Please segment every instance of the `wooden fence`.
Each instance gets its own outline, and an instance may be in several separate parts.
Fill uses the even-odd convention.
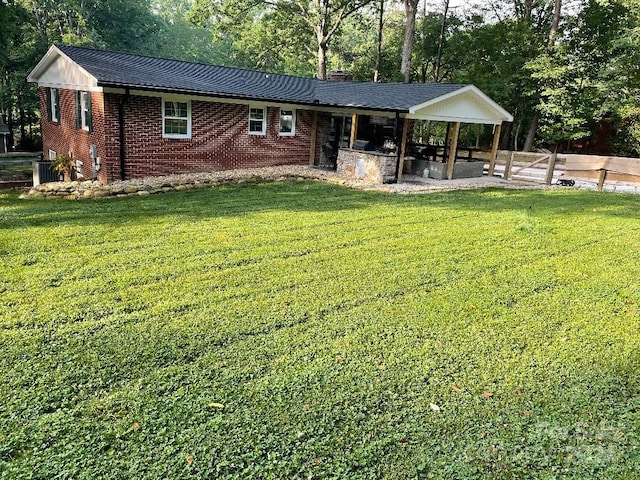
[[[41,156],[37,153],[14,152],[10,153],[0,154],[0,188],[10,188],[29,185],[33,183],[33,162],[41,159]]]
[[[573,182],[596,183],[599,191],[603,190],[606,181],[614,186],[623,184],[633,186],[635,192],[640,186],[640,158],[613,157],[586,155],[542,153],[499,151],[493,171],[493,175],[501,176],[506,179],[548,184],[557,183],[569,183]],[[487,171],[492,166],[487,164]]]

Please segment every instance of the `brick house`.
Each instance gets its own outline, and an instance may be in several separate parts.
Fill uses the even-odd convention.
[[[28,81],[38,83],[42,116],[43,151],[45,158],[53,159],[56,155],[67,154],[75,160],[78,173],[85,178],[96,178],[105,183],[121,179],[183,172],[290,164],[321,165],[334,150],[351,146],[360,137],[378,146],[391,137],[398,144],[402,129],[409,131],[411,119],[494,124],[499,132],[502,121],[512,121],[512,116],[472,85],[336,82],[172,60],[88,48],[53,45],[28,76]]]

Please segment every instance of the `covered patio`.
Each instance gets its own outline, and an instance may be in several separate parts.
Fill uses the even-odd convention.
[[[341,174],[367,180],[373,183],[402,183],[403,172],[440,180],[477,177],[482,176],[486,155],[482,160],[474,156],[479,149],[468,147],[461,149],[458,144],[461,125],[466,124],[489,125],[493,126],[491,144],[489,150],[489,176],[493,175],[501,131],[502,122],[512,122],[513,116],[473,85],[467,85],[418,104],[408,106],[405,111],[385,112],[376,112],[376,116],[353,113],[350,119],[348,135],[341,131],[342,143],[338,145],[337,170]],[[447,123],[444,145],[418,144],[410,142],[416,120]],[[461,157],[459,150],[465,150],[466,154]]]

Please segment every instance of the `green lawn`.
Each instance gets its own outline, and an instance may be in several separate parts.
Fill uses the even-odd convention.
[[[0,193],[0,479],[26,478],[399,479],[640,478],[640,197],[579,191],[483,190],[408,197],[355,191],[320,183],[291,181],[100,201],[18,200],[15,194]]]

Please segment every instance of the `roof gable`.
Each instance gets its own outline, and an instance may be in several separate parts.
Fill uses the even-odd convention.
[[[37,81],[40,86],[47,87],[90,90],[98,86],[97,78],[92,75],[88,72],[79,64],[71,59],[61,50],[57,46],[52,46],[38,64],[31,72],[27,78],[28,81]]]
[[[469,85],[460,89],[411,107],[409,111],[409,118],[451,122],[494,124],[500,124],[504,121],[511,122],[514,117],[474,86]]]

